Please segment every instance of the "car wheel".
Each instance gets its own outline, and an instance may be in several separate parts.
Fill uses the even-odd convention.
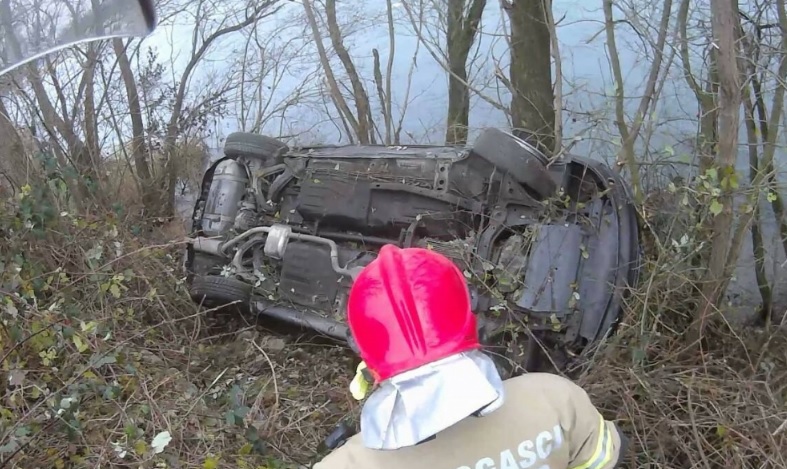
[[[546,198],[554,194],[557,188],[555,183],[546,167],[546,157],[534,147],[522,140],[512,135],[497,129],[491,128],[483,131],[474,142],[471,151],[488,162],[508,173],[518,182],[533,191],[542,198]]]
[[[241,307],[247,306],[250,303],[252,294],[252,286],[247,283],[237,279],[214,275],[198,275],[193,278],[190,289],[190,295],[193,301],[200,303],[206,306],[213,307],[227,305],[231,303],[236,303]]]
[[[226,156],[233,157],[244,157],[262,159],[271,164],[276,164],[281,162],[282,157],[289,149],[287,145],[279,140],[271,137],[251,133],[239,132],[233,132],[226,139],[224,147],[224,152]]]

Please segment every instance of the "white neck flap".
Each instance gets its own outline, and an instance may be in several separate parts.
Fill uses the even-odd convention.
[[[502,381],[492,359],[477,349],[448,357],[401,374],[384,381],[368,398],[363,407],[361,417],[361,434],[364,445],[372,449],[390,450],[417,444],[472,415],[485,416],[497,409],[503,404],[504,396]]]

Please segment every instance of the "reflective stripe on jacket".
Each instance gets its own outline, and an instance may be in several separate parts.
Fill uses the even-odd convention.
[[[505,403],[500,409],[483,418],[470,417],[441,432],[434,438],[415,446],[389,451],[371,450],[364,447],[359,433],[315,465],[314,469],[586,469],[610,469],[616,466],[620,453],[621,439],[615,424],[604,420],[583,389],[567,379],[547,373],[531,373],[505,381]]]

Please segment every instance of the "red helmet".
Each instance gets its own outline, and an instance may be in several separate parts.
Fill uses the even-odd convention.
[[[394,245],[384,245],[376,259],[363,269],[354,282],[349,295],[348,308],[349,326],[362,358],[378,382],[448,356],[480,347],[475,316],[472,312],[469,293],[464,277],[456,265],[443,255],[427,249],[415,248],[401,249]]]

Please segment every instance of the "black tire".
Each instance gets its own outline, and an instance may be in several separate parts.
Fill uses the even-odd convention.
[[[542,198],[548,198],[556,192],[557,187],[546,167],[546,157],[533,146],[514,136],[494,128],[484,130],[474,142],[471,151],[488,162],[511,175],[517,182],[530,189]]]
[[[242,132],[234,132],[227,136],[224,147],[224,152],[226,156],[233,157],[242,157],[255,158],[264,160],[269,164],[278,164],[283,160],[283,156],[289,149],[287,145],[279,140],[268,136]]]
[[[195,275],[191,283],[190,294],[192,300],[205,306],[212,307],[217,307],[237,303],[235,306],[242,308],[248,307],[251,301],[252,293],[252,286],[242,281],[237,279],[214,275]]]

